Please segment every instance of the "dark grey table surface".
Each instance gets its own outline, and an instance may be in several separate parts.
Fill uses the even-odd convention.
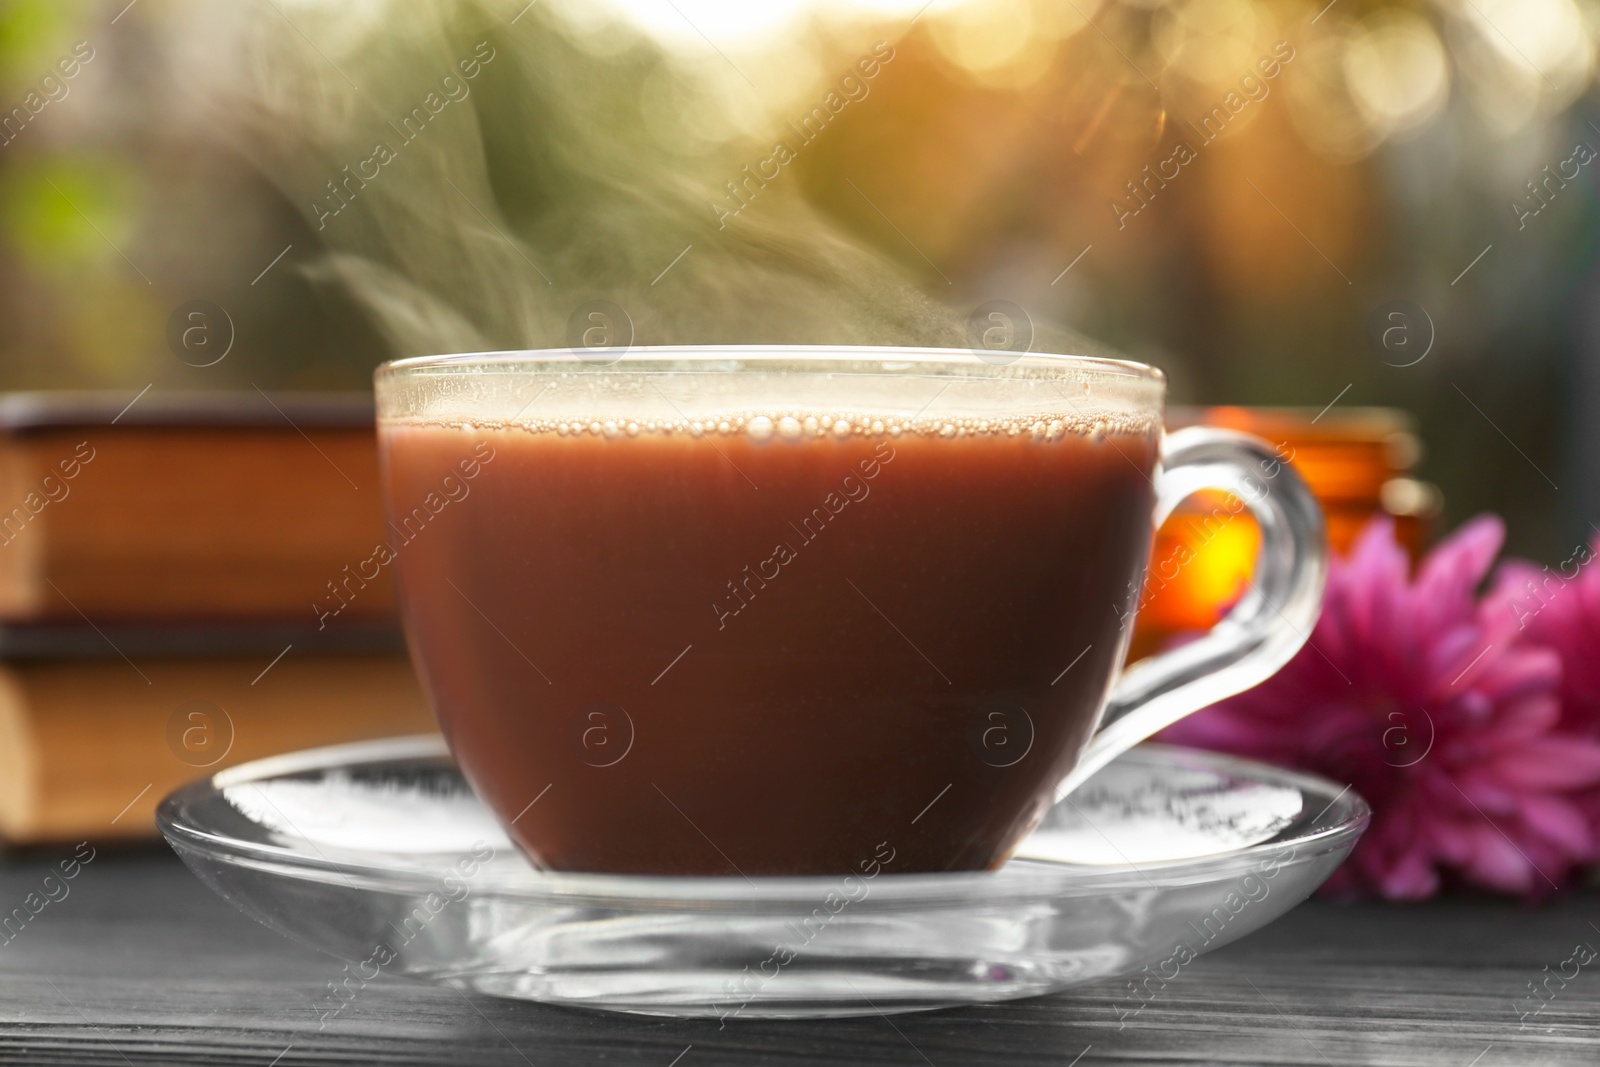
[[[1265,929],[1194,963],[1134,1018],[1121,1019],[1132,1003],[1121,982],[1010,1004],[919,1014],[820,1022],[682,1021],[600,1014],[478,997],[400,979],[379,979],[322,1030],[314,1005],[341,965],[253,923],[205,888],[168,852],[152,848],[100,855],[73,880],[68,896],[50,903],[0,947],[0,1063],[297,1065],[302,1064],[635,1064],[647,1067],[701,1067],[708,1064],[1049,1065],[1076,1067],[1115,1064],[1378,1064],[1480,1067],[1600,1063],[1600,958],[1574,962],[1578,945],[1600,946],[1600,893],[1587,892],[1535,908],[1497,900],[1451,899],[1419,906],[1307,903]],[[0,914],[6,914],[37,889],[62,850],[0,859]],[[1549,991],[1534,1000],[1528,983]]]

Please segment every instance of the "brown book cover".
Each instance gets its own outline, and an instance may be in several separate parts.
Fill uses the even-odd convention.
[[[103,626],[128,620],[143,623],[267,621],[318,630],[363,621],[393,625],[396,604],[391,577],[375,560],[375,549],[390,539],[380,503],[372,398],[365,394],[275,395],[258,390],[234,393],[14,394],[0,398],[0,621]]]
[[[296,656],[292,651],[274,663],[259,659],[174,659],[41,662],[0,666],[0,838],[15,844],[150,836],[156,803],[176,786],[242,761],[311,747],[435,730],[434,719],[407,660],[399,656]]]
[[[340,654],[403,653],[406,645],[394,619],[345,619],[321,629],[313,622],[239,620],[126,622],[108,620],[101,624],[75,619],[8,623],[0,620],[0,661],[91,659],[125,656],[137,659],[148,657],[172,658],[272,656],[291,646],[297,654]]]

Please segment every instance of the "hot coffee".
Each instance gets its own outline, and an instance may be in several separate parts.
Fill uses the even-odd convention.
[[[628,873],[739,875],[850,873],[872,862],[895,872],[985,869],[1001,863],[1043,812],[1090,737],[1126,643],[1123,625],[1150,544],[1159,435],[1154,415],[1099,415],[1087,422],[1065,405],[1025,416],[936,418],[790,409],[697,419],[549,418],[384,421],[380,434],[392,526],[405,532],[396,560],[409,641],[448,740],[469,778],[533,859],[554,869]]]
[[[1192,711],[1261,682],[1293,655],[1316,620],[1324,571],[1320,517],[1308,492],[1263,441],[1211,428],[1161,434],[1163,375],[1139,364],[1085,357],[883,348],[717,346],[487,353],[402,360],[378,369],[379,440],[393,540],[374,551],[379,566],[394,565],[411,653],[460,767],[527,853],[548,868],[643,875],[828,875],[981,870],[1002,863],[1051,804],[1128,748]],[[1184,495],[1206,490],[1232,492],[1248,506],[1262,535],[1252,586],[1213,632],[1120,671],[1127,632],[1155,523]]]

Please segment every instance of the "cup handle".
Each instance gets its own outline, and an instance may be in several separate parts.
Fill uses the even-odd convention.
[[[1098,731],[1057,791],[1058,802],[1115,757],[1192,712],[1257,685],[1278,671],[1305,644],[1319,616],[1327,569],[1327,551],[1321,510],[1300,477],[1266,442],[1245,433],[1195,426],[1165,437],[1154,521],[1158,528],[1182,500],[1202,490],[1225,490],[1243,503],[1260,527],[1261,539],[1254,574],[1238,604],[1203,637],[1129,666],[1112,688]]]

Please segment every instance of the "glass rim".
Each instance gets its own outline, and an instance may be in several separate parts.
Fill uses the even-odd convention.
[[[573,364],[601,371],[618,371],[621,363],[646,365],[627,370],[647,370],[651,364],[688,372],[725,370],[713,365],[736,361],[762,363],[762,368],[789,372],[874,373],[910,371],[920,367],[959,367],[990,371],[978,376],[999,380],[1011,369],[1076,368],[1118,377],[1135,378],[1164,387],[1167,376],[1157,367],[1131,360],[1067,353],[1023,352],[1010,359],[985,359],[976,349],[932,346],[871,346],[800,344],[708,344],[579,348],[569,347],[493,350],[408,357],[384,362],[375,369],[375,380],[418,371],[446,371],[521,365],[548,366]],[[902,362],[906,367],[885,367]]]

